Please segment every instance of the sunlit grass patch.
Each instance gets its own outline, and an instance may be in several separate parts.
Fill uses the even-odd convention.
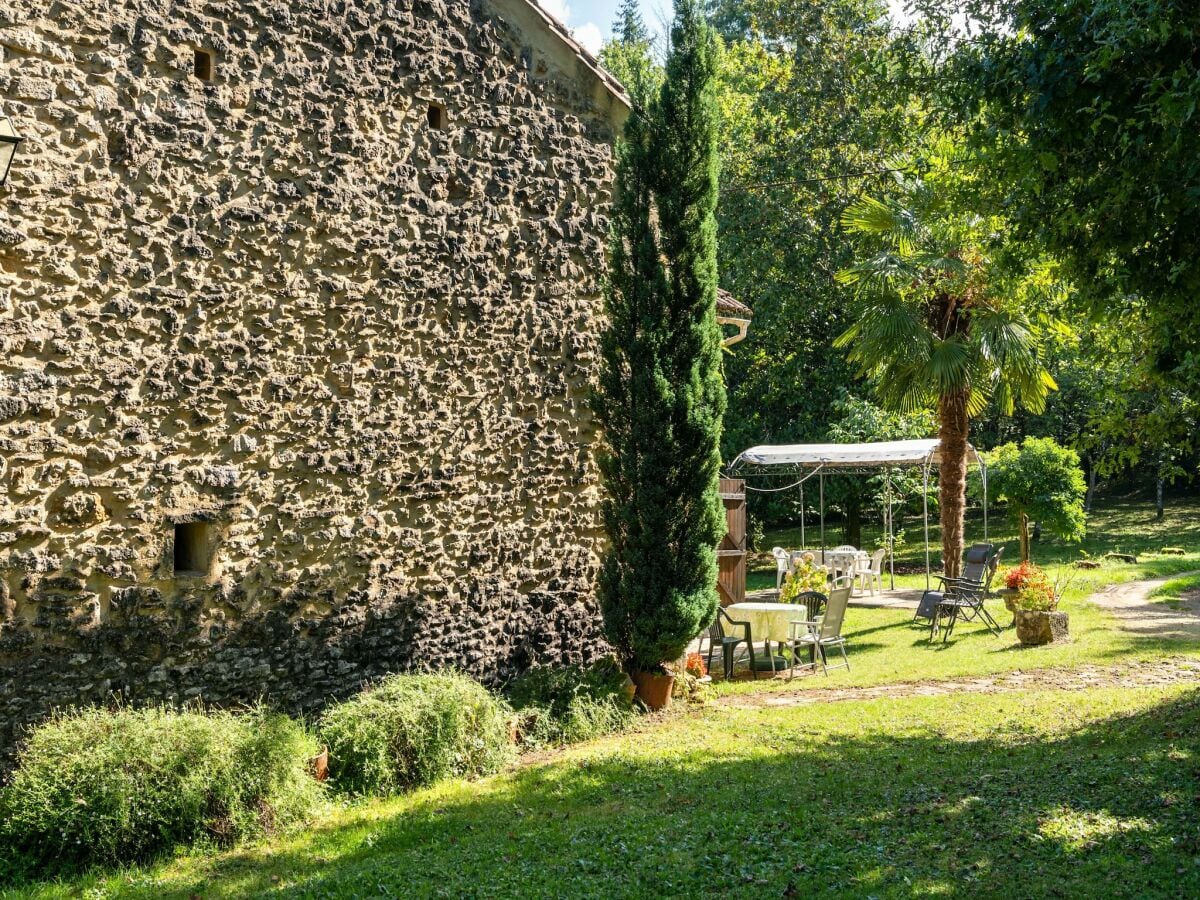
[[[1096,811],[1079,810],[1066,806],[1061,806],[1048,812],[1039,823],[1038,833],[1044,838],[1056,842],[1066,851],[1077,852],[1097,847],[1101,841],[1123,833],[1132,832],[1150,832],[1153,826],[1147,819],[1137,816],[1122,819],[1104,810]]]
[[[1179,608],[1184,605],[1183,601],[1185,595],[1200,591],[1200,573],[1188,576],[1173,579],[1160,586],[1150,595],[1152,600],[1164,603],[1174,608]]]
[[[798,895],[1150,896],[1169,888],[1180,896],[1200,893],[1193,761],[1200,737],[1200,705],[1195,692],[1176,687],[904,698],[750,710],[716,705],[554,755],[544,761],[476,782],[452,781],[391,800],[334,805],[309,831],[218,855],[191,853],[152,867],[29,887],[12,896],[250,897],[473,896],[633,897],[778,895],[792,885]]]

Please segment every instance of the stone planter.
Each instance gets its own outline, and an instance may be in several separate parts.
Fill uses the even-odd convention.
[[[1067,613],[1054,611],[1031,611],[1017,609],[1015,613],[1015,622],[1018,640],[1024,645],[1033,646],[1062,642],[1069,639],[1068,629],[1069,619]]]
[[[1009,612],[1016,613],[1016,608],[1015,604],[1019,591],[1015,589],[1002,588],[995,593],[1004,600],[1005,605]]]

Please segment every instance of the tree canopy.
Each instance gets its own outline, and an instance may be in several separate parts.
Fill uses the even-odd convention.
[[[976,166],[997,190],[997,200],[1020,225],[1025,235],[1066,262],[1084,300],[1108,312],[1123,313],[1144,304],[1156,371],[1183,387],[1200,386],[1200,229],[1196,215],[1200,196],[1200,58],[1195,46],[1200,29],[1200,5],[1190,0],[973,0],[965,5],[977,32],[972,39],[952,41],[953,52],[933,92],[956,120],[968,122]],[[944,13],[957,2],[925,0],[917,5]]]
[[[997,500],[1006,501],[1008,515],[1019,530],[1021,559],[1028,562],[1030,555],[1030,521],[1036,521],[1044,528],[1066,540],[1080,540],[1085,532],[1084,496],[1086,488],[1078,454],[1048,438],[1030,437],[1018,444],[1010,443],[997,448],[987,455],[989,486]]]
[[[969,423],[993,400],[1008,414],[1019,404],[1039,411],[1055,384],[1041,360],[1042,334],[1049,319],[1039,322],[1029,314],[1026,301],[1041,278],[1037,268],[1003,253],[1002,222],[975,213],[958,201],[954,155],[943,149],[936,168],[922,176],[896,173],[896,190],[884,198],[864,196],[844,211],[843,223],[849,231],[863,238],[861,259],[838,273],[839,281],[854,288],[853,322],[834,342],[872,383],[883,407],[905,413],[936,407],[940,447],[939,502],[944,569],[948,575],[957,576],[963,541]]]

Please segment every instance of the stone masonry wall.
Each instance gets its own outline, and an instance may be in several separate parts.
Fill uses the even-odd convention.
[[[598,285],[617,106],[605,110],[595,79],[545,54],[496,7],[454,0],[71,0],[10,0],[0,11],[0,104],[27,138],[0,202],[0,746],[56,704],[99,702],[115,693],[142,701],[199,697],[222,702],[266,696],[288,709],[313,709],[388,671],[453,665],[495,681],[539,661],[584,661],[602,649],[593,591],[599,535],[588,391],[597,361]],[[216,71],[208,83],[193,74],[196,49],[211,51]],[[189,548],[176,560],[175,526],[191,524]]]

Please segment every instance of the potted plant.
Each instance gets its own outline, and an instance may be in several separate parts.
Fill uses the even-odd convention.
[[[1069,637],[1069,614],[1058,610],[1058,604],[1068,584],[1061,571],[1055,581],[1051,582],[1044,572],[1038,570],[1029,574],[1015,596],[1014,620],[1018,639],[1025,646],[1035,646],[1064,641]]]
[[[605,329],[601,335],[598,386],[591,403],[602,437],[595,455],[604,490],[600,513],[608,540],[596,587],[606,635],[635,684],[637,697],[652,710],[668,704],[676,674],[667,666],[682,657],[691,641],[715,619],[718,605],[716,548],[728,528],[720,492],[721,424],[727,401],[722,369],[721,331],[715,316],[717,273],[715,209],[718,195],[717,39],[698,0],[679,0],[661,83],[640,85],[616,150],[608,261],[604,290]]]
[[[698,652],[689,652],[686,657],[685,662],[685,671],[694,678],[702,680],[708,678],[708,671],[704,656]]]
[[[1045,578],[1043,570],[1031,562],[1025,561],[1005,573],[1005,588],[998,592],[1003,597],[1007,609],[1015,614],[1017,600],[1019,593],[1032,579]]]

